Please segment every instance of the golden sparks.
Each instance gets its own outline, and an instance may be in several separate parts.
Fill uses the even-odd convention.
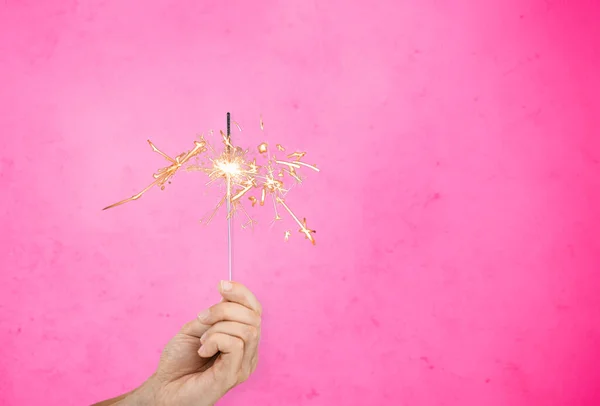
[[[268,151],[268,144],[266,143],[262,143],[258,145],[258,152],[262,154],[267,153]]]
[[[153,176],[155,180],[138,194],[106,207],[102,210],[109,209],[139,198],[154,186],[158,186],[162,191],[171,180],[178,170],[185,166],[186,171],[201,171],[208,176],[207,186],[217,183],[224,187],[224,193],[210,214],[200,221],[208,224],[224,203],[229,203],[228,218],[239,212],[246,218],[241,227],[252,227],[257,222],[250,217],[242,202],[250,201],[252,207],[265,205],[266,200],[272,200],[274,211],[274,222],[282,219],[277,207],[282,207],[299,227],[299,231],[314,245],[316,240],[313,235],[315,231],[308,228],[305,217],[301,222],[284,199],[289,191],[290,182],[298,183],[302,181],[298,171],[305,167],[319,173],[318,167],[302,161],[307,152],[293,152],[286,155],[287,160],[278,159],[270,154],[267,142],[260,143],[254,151],[258,151],[259,165],[256,158],[250,158],[250,149],[244,149],[233,144],[230,137],[220,131],[223,149],[220,153],[202,135],[199,141],[195,141],[192,149],[172,158],[160,150],[150,141],[148,142],[152,149],[171,164],[159,169]],[[280,144],[276,144],[277,151],[282,153],[287,150]],[[288,229],[284,235],[284,240],[288,241],[291,233]],[[260,121],[260,129],[264,130],[262,115]],[[241,126],[234,121],[237,127],[241,132]]]
[[[105,210],[121,205],[130,201],[139,199],[143,194],[154,186],[159,186],[161,190],[164,190],[166,183],[170,181],[177,171],[193,157],[207,150],[205,141],[194,141],[195,145],[193,149],[179,155],[174,159],[169,156],[156,147],[149,139],[148,142],[152,149],[172,164],[170,165],[159,169],[153,176],[155,180],[139,193],[131,197],[118,202],[104,208],[103,210]]]

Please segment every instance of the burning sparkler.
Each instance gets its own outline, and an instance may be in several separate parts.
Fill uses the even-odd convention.
[[[299,227],[299,231],[314,245],[316,240],[313,235],[315,231],[308,228],[305,217],[301,221],[285,201],[290,179],[297,183],[303,181],[298,172],[303,167],[319,172],[319,168],[301,161],[307,153],[298,151],[286,154],[283,145],[276,144],[276,152],[271,153],[269,146],[264,142],[258,145],[257,151],[262,164],[258,164],[256,158],[251,158],[251,152],[233,144],[231,140],[230,123],[230,114],[227,112],[227,133],[220,132],[224,148],[220,153],[201,135],[200,141],[195,141],[192,149],[173,158],[163,152],[148,140],[152,150],[167,160],[171,164],[160,169],[153,175],[155,180],[138,194],[108,206],[104,210],[138,199],[155,185],[164,190],[166,183],[169,183],[178,170],[184,167],[188,171],[202,171],[210,178],[207,184],[222,183],[226,190],[210,215],[200,220],[207,225],[225,202],[227,208],[228,236],[229,274],[231,280],[232,255],[231,254],[232,242],[231,223],[235,213],[240,212],[247,218],[242,227],[252,226],[256,222],[249,215],[243,205],[244,197],[253,205],[264,206],[267,199],[272,200],[275,215],[274,221],[282,220],[277,207],[282,207]],[[284,235],[284,240],[288,241],[292,233],[288,229]],[[286,155],[286,159],[277,159],[274,153]],[[264,124],[261,117],[260,128],[264,130]]]

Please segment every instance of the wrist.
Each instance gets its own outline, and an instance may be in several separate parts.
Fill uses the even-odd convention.
[[[141,386],[129,393],[124,397],[115,403],[113,404],[116,406],[159,406],[158,391],[158,386],[154,375],[141,385]]]

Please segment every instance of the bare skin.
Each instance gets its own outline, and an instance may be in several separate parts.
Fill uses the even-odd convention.
[[[249,378],[256,368],[260,335],[262,308],[255,296],[248,288],[239,283],[222,281],[219,290],[223,298],[221,302],[207,309],[196,318],[185,325],[164,348],[157,370],[146,382],[132,392],[95,404],[94,406],[118,405],[123,406],[151,405],[156,406],[212,406],[231,389]]]

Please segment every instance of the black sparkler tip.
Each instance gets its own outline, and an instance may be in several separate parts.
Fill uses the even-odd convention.
[[[231,134],[230,125],[231,121],[230,117],[230,113],[228,111],[227,114],[227,135],[229,138]]]

